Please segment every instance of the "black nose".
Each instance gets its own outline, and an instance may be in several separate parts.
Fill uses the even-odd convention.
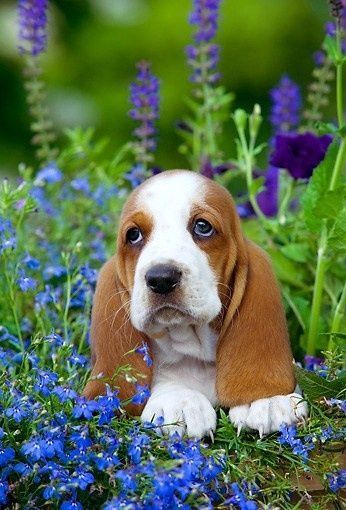
[[[181,278],[181,272],[175,267],[171,265],[162,264],[158,264],[147,271],[145,278],[148,287],[154,292],[160,294],[165,295],[173,291],[178,284]]]

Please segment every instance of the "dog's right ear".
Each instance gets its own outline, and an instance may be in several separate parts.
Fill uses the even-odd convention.
[[[112,379],[117,369],[123,365],[131,365],[135,374],[144,374],[144,378],[139,380],[139,384],[151,384],[151,371],[138,353],[126,354],[140,345],[145,336],[133,328],[129,314],[130,296],[128,290],[124,288],[118,276],[115,255],[102,267],[99,275],[93,302],[91,325],[91,346],[93,367],[91,377],[82,394],[91,399],[106,392],[106,379]],[[119,387],[119,399],[124,400],[130,399],[135,393],[135,386],[126,380],[123,374],[112,380],[112,386]],[[140,406],[130,404],[125,408],[132,414],[139,414],[141,410]],[[101,374],[103,379],[94,379]]]

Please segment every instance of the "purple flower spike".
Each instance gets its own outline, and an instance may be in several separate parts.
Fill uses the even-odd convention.
[[[300,90],[297,84],[288,77],[285,74],[281,79],[277,87],[273,88],[270,94],[272,101],[272,106],[270,119],[275,131],[278,132],[286,132],[292,130],[298,126],[300,119],[300,111],[302,102]]]
[[[33,56],[37,56],[45,51],[47,42],[47,35],[46,31],[47,19],[48,0],[19,0],[18,7],[19,29],[19,37],[21,41],[21,44],[19,48],[20,53]]]
[[[313,171],[325,157],[328,147],[332,141],[332,137],[328,135],[324,135],[319,137],[309,132],[302,134],[280,134],[275,137],[275,148],[270,159],[270,164],[280,168],[286,169],[294,179],[309,179]]]
[[[216,70],[219,59],[219,46],[211,42],[217,33],[219,12],[221,0],[194,0],[194,9],[190,16],[190,23],[196,26],[196,31],[193,36],[195,44],[187,46],[186,51],[188,62],[193,71],[191,78],[191,82],[198,83],[213,84],[218,81],[220,75]]]
[[[138,73],[135,80],[130,86],[130,99],[133,107],[129,112],[130,117],[138,122],[138,126],[133,133],[136,139],[134,146],[136,157],[136,164],[142,164],[145,168],[147,163],[152,161],[152,154],[156,148],[155,133],[156,135],[155,122],[159,116],[159,81],[157,77],[152,74],[150,63],[143,61],[137,64]]]

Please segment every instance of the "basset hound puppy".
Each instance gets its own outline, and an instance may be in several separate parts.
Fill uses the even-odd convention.
[[[84,393],[89,399],[105,392],[105,381],[96,376],[112,378],[115,385],[120,387],[120,398],[129,399],[134,393],[133,384],[123,378],[114,379],[113,375],[119,366],[130,363],[137,372],[143,374],[151,389],[151,395],[142,412],[143,422],[163,416],[166,433],[185,433],[198,439],[216,429],[216,406],[229,408],[229,418],[239,431],[243,428],[257,430],[262,435],[278,430],[282,423],[292,424],[307,416],[307,407],[295,390],[293,363],[284,311],[277,282],[267,256],[259,247],[244,237],[234,203],[229,193],[217,183],[193,172],[180,170],[165,172],[147,180],[130,195],[121,215],[116,254],[103,266],[98,279],[92,313],[91,336],[93,371]],[[144,338],[148,343],[154,364],[150,369],[137,353],[126,354],[140,345]],[[133,414],[139,414],[139,407],[129,403],[127,409]]]

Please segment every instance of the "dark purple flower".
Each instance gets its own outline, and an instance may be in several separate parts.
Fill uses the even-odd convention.
[[[212,164],[209,158],[203,158],[201,164],[200,169],[200,173],[204,176],[212,179],[216,176],[214,175],[219,175],[225,172],[230,169],[235,168],[235,166],[230,163],[226,163],[214,166]]]
[[[287,76],[284,75],[276,87],[271,90],[270,95],[272,101],[272,105],[270,119],[275,132],[285,132],[293,130],[298,126],[300,119],[300,111],[302,102],[300,89],[296,83]]]
[[[197,27],[196,31],[193,36],[194,40],[194,45],[187,46],[186,51],[188,62],[192,69],[191,81],[198,83],[213,84],[219,79],[220,75],[216,70],[219,59],[219,46],[211,42],[214,38],[217,32],[218,24],[219,11],[221,0],[194,0],[194,9],[190,16],[190,23]]]
[[[18,7],[19,29],[19,36],[21,43],[19,49],[22,54],[37,56],[45,51],[47,42],[47,35],[46,31],[47,19],[48,0],[19,0]]]
[[[259,206],[264,215],[268,217],[276,216],[278,209],[278,198],[279,176],[279,169],[273,166],[269,166],[265,176],[264,190],[260,192],[257,196],[257,201]]]
[[[141,355],[147,366],[150,367],[152,366],[153,362],[151,358],[148,344],[144,341],[143,340],[141,346],[136,349],[135,352]]]
[[[324,158],[329,146],[332,141],[332,137],[328,135],[317,136],[309,132],[301,134],[279,134],[275,137],[274,144],[274,150],[270,158],[270,164],[280,168],[286,169],[294,179],[309,179],[314,169]]]
[[[136,142],[133,144],[136,157],[136,162],[146,167],[147,163],[152,161],[152,153],[156,148],[155,133],[156,135],[155,123],[159,115],[159,79],[151,73],[151,65],[147,62],[143,61],[137,64],[137,68],[138,72],[135,80],[130,86],[130,100],[133,106],[129,113],[130,117],[139,123],[138,127],[132,132],[136,138]]]

